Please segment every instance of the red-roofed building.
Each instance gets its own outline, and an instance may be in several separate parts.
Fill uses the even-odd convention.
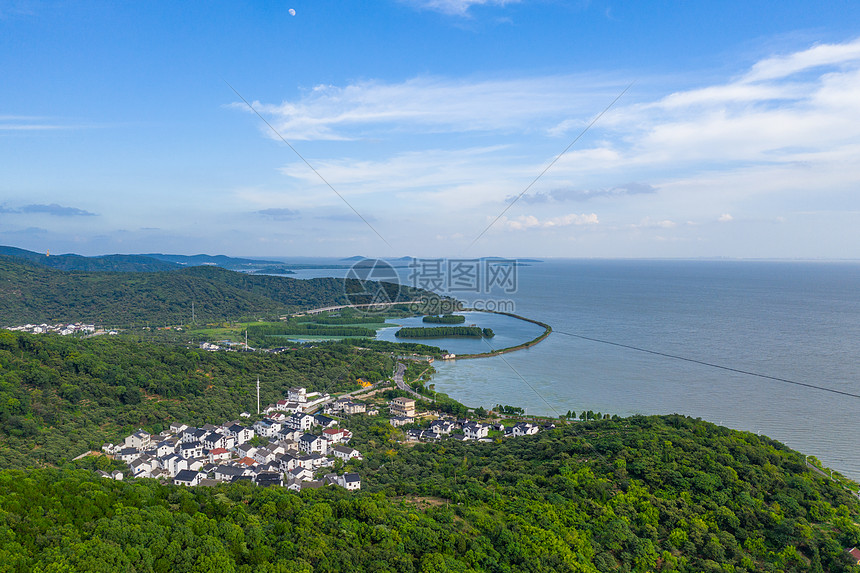
[[[230,460],[231,454],[227,449],[221,448],[216,448],[209,451],[209,458],[211,463],[215,463],[219,461]]]
[[[847,552],[851,558],[855,560],[859,566],[860,564],[860,550],[856,547],[854,547],[849,550],[847,550]]]
[[[253,466],[257,465],[257,461],[252,458],[248,457],[241,458],[243,459],[238,460],[238,463],[249,467],[253,467]]]
[[[333,443],[347,443],[351,439],[352,435],[350,431],[345,429],[341,429],[327,428],[322,433],[324,438],[329,441]]]

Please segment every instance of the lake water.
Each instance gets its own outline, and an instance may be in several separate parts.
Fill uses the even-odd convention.
[[[492,406],[498,403],[525,406],[529,413],[553,415],[570,411],[590,410],[620,415],[682,413],[730,427],[765,434],[807,454],[816,455],[826,465],[860,481],[860,398],[848,396],[720,369],[571,336],[579,335],[860,395],[860,264],[801,262],[554,260],[518,268],[518,290],[506,297],[514,306],[513,312],[550,324],[555,332],[538,346],[499,357],[436,363],[435,388],[471,406]],[[295,277],[342,276],[343,271],[298,271]],[[494,328],[498,336],[490,342],[500,348],[502,330]]]
[[[534,339],[544,333],[544,328],[530,322],[508,316],[483,312],[457,312],[467,318],[463,324],[451,326],[474,326],[493,329],[495,336],[491,338],[471,338],[459,337],[426,339],[408,338],[396,338],[395,333],[402,327],[432,327],[445,325],[424,323],[422,317],[412,317],[400,319],[389,319],[385,321],[398,326],[380,330],[377,335],[377,339],[395,342],[413,342],[436,346],[455,354],[476,354],[519,345]]]

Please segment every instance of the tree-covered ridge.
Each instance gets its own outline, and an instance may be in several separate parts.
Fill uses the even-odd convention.
[[[215,322],[244,317],[271,316],[311,307],[368,302],[372,302],[371,295],[364,295],[365,287],[359,281],[325,278],[302,280],[285,277],[250,275],[209,266],[193,267],[167,272],[135,273],[91,272],[65,272],[38,266],[0,255],[0,325],[85,321],[109,326],[184,324],[192,321],[192,303],[196,319],[201,322]],[[383,282],[391,300],[411,300],[422,291]]]
[[[283,398],[291,386],[303,386],[314,392],[357,389],[356,378],[377,381],[388,376],[395,366],[392,357],[337,344],[315,349],[297,349],[278,354],[214,352],[141,342],[123,337],[81,339],[0,331],[0,467],[21,467],[56,463],[125,436],[138,426],[157,431],[175,421],[196,425],[236,419],[242,411],[256,412],[255,379],[260,376],[264,404]]]
[[[154,571],[328,572],[381,571],[427,573],[441,571],[514,573],[640,571],[718,572],[786,571],[857,571],[843,550],[859,542],[856,500],[839,486],[806,470],[800,455],[771,440],[679,416],[643,417],[576,424],[532,436],[491,443],[446,442],[405,447],[389,441],[399,431],[384,422],[361,417],[349,420],[367,456],[355,464],[363,474],[362,492],[350,492],[331,487],[296,494],[282,488],[258,488],[244,484],[190,488],[163,486],[151,479],[116,483],[79,470],[0,471],[0,571]]]

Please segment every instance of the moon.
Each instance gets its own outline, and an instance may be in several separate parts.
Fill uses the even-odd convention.
[[[291,16],[295,16],[296,14],[296,13],[295,9],[291,8],[288,11]]]

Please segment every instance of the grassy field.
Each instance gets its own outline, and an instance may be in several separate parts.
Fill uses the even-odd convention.
[[[254,326],[280,325],[284,322],[266,322],[259,321],[255,322],[229,323],[203,325],[185,330],[185,335],[196,339],[216,341],[221,340],[229,340],[235,342],[243,342],[246,328]],[[276,337],[286,340],[299,342],[334,341],[357,337],[321,335],[280,335]],[[379,322],[369,323],[363,323],[359,322],[339,325],[341,327],[360,327],[375,330],[397,326],[383,322],[387,316],[379,316]],[[313,317],[296,320],[294,324],[319,324]]]

